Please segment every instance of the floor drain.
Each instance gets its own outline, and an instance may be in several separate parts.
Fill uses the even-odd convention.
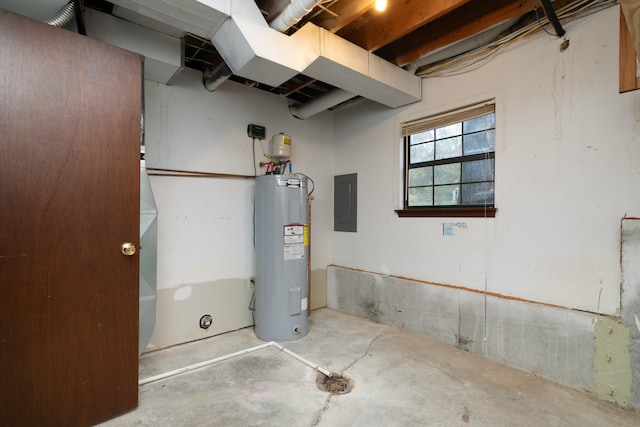
[[[350,379],[346,377],[335,374],[331,377],[328,377],[321,373],[318,373],[316,380],[316,385],[320,390],[328,392],[332,394],[344,394],[349,393],[352,389],[352,384]]]

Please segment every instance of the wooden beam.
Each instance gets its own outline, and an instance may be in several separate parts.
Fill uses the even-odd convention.
[[[462,40],[509,19],[517,18],[531,11],[532,7],[530,0],[505,0],[488,2],[473,0],[441,18],[427,24],[408,35],[374,52],[379,56],[399,66],[404,66],[438,49]]]
[[[294,93],[299,91],[316,82],[318,79],[311,78],[303,75],[299,75],[294,78],[288,81],[281,85],[279,89],[281,89],[281,95],[287,97]]]
[[[325,12],[321,13],[317,17],[313,19],[313,23],[335,34],[374,8],[375,4],[375,0],[343,0],[334,2],[334,4],[327,6],[336,16]]]
[[[627,27],[636,52],[640,52],[640,0],[620,0],[620,6],[625,18],[626,25]]]
[[[349,26],[337,33],[342,37],[369,51],[376,50],[399,39],[420,27],[445,15],[455,9],[469,2],[471,0],[445,0],[425,2],[400,0],[389,0],[385,12],[370,11],[367,15],[369,19],[367,23],[347,33]]]
[[[620,15],[620,33],[619,56],[619,92],[621,93],[635,90],[639,88],[639,80],[637,76],[637,57],[632,38],[627,25],[625,17],[621,8]]]

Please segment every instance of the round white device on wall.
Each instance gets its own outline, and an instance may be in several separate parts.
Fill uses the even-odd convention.
[[[291,137],[283,133],[280,133],[272,136],[271,142],[270,153],[272,158],[276,160],[288,160],[291,156]]]

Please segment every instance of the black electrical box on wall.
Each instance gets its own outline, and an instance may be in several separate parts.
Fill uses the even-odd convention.
[[[266,135],[266,128],[263,126],[253,124],[249,124],[247,127],[247,135],[252,138],[261,139],[265,139]]]

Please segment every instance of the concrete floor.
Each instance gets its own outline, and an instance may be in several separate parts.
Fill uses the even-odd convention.
[[[354,389],[348,394],[330,394],[316,388],[316,371],[272,346],[197,370],[140,387],[138,409],[108,422],[101,426],[332,426],[640,426],[640,412],[622,409],[582,392],[570,389],[394,327],[390,327],[328,309],[312,311],[310,334],[299,340],[282,345],[314,363],[352,379]],[[140,359],[140,379],[145,378],[262,344],[248,328],[208,339],[146,354]]]

